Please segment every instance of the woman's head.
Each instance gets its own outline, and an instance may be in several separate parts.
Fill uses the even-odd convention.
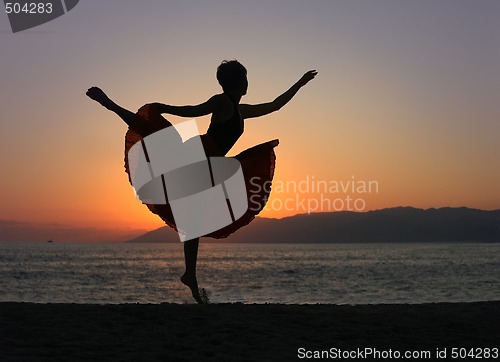
[[[227,61],[225,60],[217,67],[217,79],[219,83],[222,87],[225,92],[230,91],[239,91],[243,96],[246,92],[248,86],[247,77],[247,71],[245,67],[240,63],[236,60]]]

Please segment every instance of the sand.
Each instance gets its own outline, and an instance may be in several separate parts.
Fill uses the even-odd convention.
[[[372,348],[373,353],[392,353],[410,351],[428,351],[435,357],[437,347],[450,357],[452,347],[500,347],[500,302],[480,302],[476,303],[448,303],[413,305],[369,305],[347,306],[325,305],[255,305],[233,304],[195,305],[164,304],[156,305],[101,305],[0,303],[0,361],[271,361],[307,360],[306,353],[341,353],[362,351],[366,348]]]

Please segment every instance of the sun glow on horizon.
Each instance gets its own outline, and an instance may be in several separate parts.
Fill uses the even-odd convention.
[[[87,98],[84,92],[92,85],[100,86],[119,104],[133,112],[145,103],[160,102],[177,105],[200,104],[221,91],[214,74],[222,59],[238,59],[248,68],[249,88],[241,103],[271,102],[310,69],[318,69],[319,75],[282,109],[265,117],[245,120],[245,132],[228,155],[234,155],[257,144],[279,138],[274,182],[267,209],[260,212],[259,217],[280,218],[303,213],[345,210],[366,211],[401,206],[422,208],[467,207],[489,210],[500,209],[500,168],[498,164],[500,124],[500,86],[498,45],[500,2],[422,1],[418,2],[364,1],[362,6],[349,1],[287,2],[199,2],[196,8],[184,1],[173,4],[159,2],[150,8],[131,2],[117,11],[118,1],[83,3],[62,19],[42,25],[39,32],[10,34],[7,22],[2,23],[2,86],[0,90],[3,138],[0,148],[2,164],[0,220],[18,220],[27,222],[70,225],[84,228],[155,229],[165,224],[136,199],[123,167],[125,126],[117,117]],[[374,181],[378,191],[345,190],[305,191],[277,188],[282,184],[298,184],[306,179],[327,182]],[[202,134],[208,128],[209,116],[196,119]],[[227,32],[228,17],[238,25]],[[175,124],[179,119],[166,115]]]

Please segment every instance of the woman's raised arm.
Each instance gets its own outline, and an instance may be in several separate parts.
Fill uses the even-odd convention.
[[[258,117],[266,115],[280,109],[292,99],[301,87],[305,86],[310,80],[314,79],[317,74],[317,70],[310,70],[303,75],[300,80],[293,85],[285,92],[278,97],[272,102],[253,105],[244,104],[240,104],[239,108],[240,112],[245,119]]]

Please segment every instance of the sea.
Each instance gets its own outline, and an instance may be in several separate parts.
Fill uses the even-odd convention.
[[[198,264],[198,284],[207,290],[212,303],[350,304],[374,304],[489,301],[500,300],[500,243],[455,243],[305,244],[239,244],[205,243],[200,242]],[[47,243],[0,243],[0,302],[73,303],[180,303],[193,303],[189,290],[178,280],[184,271],[183,244],[110,244],[83,243],[79,244]]]

